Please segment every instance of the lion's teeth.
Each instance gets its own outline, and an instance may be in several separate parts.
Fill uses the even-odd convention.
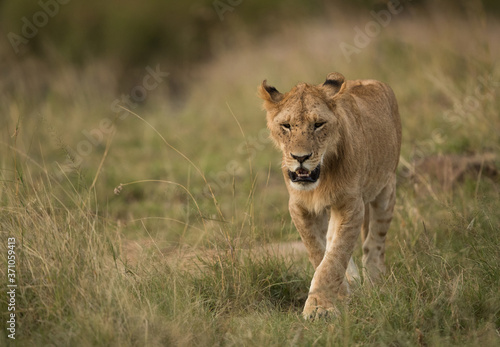
[[[301,172],[297,172],[297,175],[300,177],[306,177],[310,176],[310,174],[308,171],[307,173]]]

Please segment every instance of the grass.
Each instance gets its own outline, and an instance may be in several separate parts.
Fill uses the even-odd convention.
[[[328,321],[304,322],[300,315],[313,271],[304,253],[291,257],[261,249],[264,244],[299,240],[287,212],[287,195],[280,172],[279,153],[271,146],[263,130],[266,123],[254,90],[264,77],[282,91],[301,80],[319,83],[329,71],[340,71],[348,78],[377,78],[391,84],[398,98],[404,127],[402,157],[407,162],[430,155],[492,151],[499,153],[498,89],[499,69],[498,23],[490,18],[481,36],[475,18],[459,19],[441,14],[425,20],[415,14],[393,21],[349,64],[338,49],[339,41],[352,42],[353,24],[333,13],[334,24],[314,20],[276,28],[276,32],[261,43],[245,38],[239,50],[220,51],[215,59],[196,70],[197,81],[181,104],[173,105],[163,97],[166,86],[162,84],[148,95],[147,103],[134,109],[124,120],[109,107],[116,98],[113,77],[108,66],[95,63],[80,69],[69,67],[53,71],[36,62],[25,62],[29,82],[19,73],[3,83],[0,109],[6,120],[1,139],[0,228],[3,245],[9,237],[16,237],[16,281],[17,345],[100,345],[104,346],[215,345],[314,345],[495,346],[500,342],[500,217],[499,180],[473,174],[446,191],[435,181],[420,183],[400,178],[396,211],[388,240],[387,261],[389,272],[379,288],[355,287],[349,302],[339,303],[340,316]],[[82,131],[97,129],[104,117],[113,121],[115,132],[102,134],[102,140],[78,161],[78,145],[89,140]],[[2,247],[0,277],[6,279],[6,248]],[[0,297],[0,316],[8,320],[6,295]],[[191,267],[181,263],[177,251],[192,259]],[[12,343],[1,329],[2,344]],[[120,196],[113,192],[122,183]],[[354,253],[359,265],[360,249]],[[128,245],[139,245],[132,252]]]

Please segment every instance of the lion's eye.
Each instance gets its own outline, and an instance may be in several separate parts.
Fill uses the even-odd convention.
[[[316,122],[314,125],[315,129],[319,129],[320,128],[325,124],[327,123],[325,122]]]
[[[288,123],[282,123],[281,126],[285,129],[289,129],[287,130],[291,129],[291,125]]]

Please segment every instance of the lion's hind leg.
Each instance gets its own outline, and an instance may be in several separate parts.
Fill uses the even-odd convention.
[[[355,285],[361,283],[361,277],[358,268],[355,263],[352,256],[349,261],[348,266],[346,272],[346,276],[347,280],[350,285]],[[369,204],[367,203],[364,210],[365,212],[364,218],[361,231],[362,245],[368,236],[369,230],[369,219],[370,213]]]
[[[364,276],[366,280],[372,283],[378,280],[381,273],[385,273],[385,238],[392,220],[395,201],[396,184],[395,175],[379,194],[370,204],[369,223],[369,230],[363,241],[363,258]],[[363,230],[364,235],[367,230]]]
[[[360,283],[361,279],[358,268],[354,261],[352,257],[351,257],[348,264],[346,272],[346,276],[347,280],[350,285],[355,285],[359,283]]]

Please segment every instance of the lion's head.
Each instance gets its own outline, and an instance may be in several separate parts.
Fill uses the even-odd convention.
[[[313,190],[318,186],[322,176],[322,165],[328,156],[338,154],[342,126],[339,116],[336,111],[337,107],[337,101],[341,96],[345,86],[344,76],[339,73],[330,73],[322,85],[313,85],[302,83],[294,87],[290,92],[283,94],[273,87],[268,85],[265,80],[259,88],[259,95],[264,101],[264,107],[267,112],[267,125],[271,133],[271,137],[283,153],[283,167],[286,169],[291,187],[298,190]]]

